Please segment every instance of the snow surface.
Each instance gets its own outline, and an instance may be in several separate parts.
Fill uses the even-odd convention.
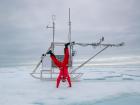
[[[80,70],[80,71],[85,73],[82,78],[80,82],[73,82],[72,84],[72,88],[67,87],[67,83],[62,83],[60,84],[60,88],[55,88],[55,81],[53,82],[43,81],[37,80],[31,77],[29,73],[31,72],[33,68],[31,67],[20,67],[0,68],[0,105],[128,105],[134,103],[133,105],[139,105],[140,103],[140,68],[139,66],[131,67],[123,67],[125,66],[115,67],[110,66],[108,67],[87,67]],[[118,101],[115,100],[118,99]]]

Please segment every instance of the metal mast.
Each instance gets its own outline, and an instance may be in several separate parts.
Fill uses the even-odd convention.
[[[54,41],[55,35],[55,15],[52,15],[52,26],[50,27],[51,26],[47,26],[47,28],[52,28],[53,32],[53,42],[51,44],[52,52],[54,52],[54,43],[55,39]],[[51,80],[52,78],[52,74],[54,71],[52,67],[51,68]]]
[[[69,9],[69,29],[68,36],[68,40],[71,44],[71,22],[70,11],[70,7]],[[74,46],[70,45],[70,60],[69,61],[72,68],[72,62],[73,60],[72,55],[73,47]]]
[[[52,28],[53,30],[53,39],[52,50],[54,53],[54,44],[55,38],[54,40],[55,34],[55,15],[52,15],[52,26],[50,27],[51,26],[47,26],[47,28]]]
[[[71,42],[71,24],[70,11],[70,7],[69,9],[69,30],[68,37],[68,41]]]

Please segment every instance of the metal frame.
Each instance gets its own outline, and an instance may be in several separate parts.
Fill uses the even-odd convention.
[[[37,71],[43,60],[45,56],[44,56],[42,56],[41,59],[31,74],[31,76],[37,79],[51,81],[53,81],[57,79],[52,76],[56,74],[58,75],[60,73],[56,72],[55,71],[53,66],[52,68],[52,65],[50,70],[42,70],[41,68],[40,72],[37,72]],[[84,74],[82,73],[73,73],[70,71],[72,67],[69,67],[69,70],[72,81],[79,81],[81,76]],[[53,43],[52,41],[51,45],[48,50],[46,51],[50,50],[49,49],[53,49],[53,47],[58,46],[64,46],[65,43],[63,42],[55,42]],[[43,74],[49,74],[50,76],[50,78],[45,78],[44,79]],[[72,56],[72,54],[71,54],[73,50],[74,49],[71,49],[70,52],[71,58]],[[70,62],[73,63],[72,59],[70,59]],[[45,55],[46,55],[47,52],[44,54]],[[69,45],[71,46],[73,45]],[[73,47],[69,47],[71,48]]]
[[[105,50],[110,47],[116,47],[123,46],[124,44],[123,42],[118,44],[102,44],[103,40],[104,42],[104,37],[103,37],[98,41],[100,42],[94,43],[80,43],[70,44],[70,61],[72,65],[73,61],[73,46],[78,45],[83,47],[90,46],[94,47],[95,48],[100,46],[104,47],[101,50],[87,60],[76,68],[74,69],[71,68],[73,67],[69,67],[70,73],[72,81],[79,81],[81,76],[84,74],[82,73],[76,73],[76,71],[82,67],[98,55]],[[52,75],[57,74],[58,76],[58,73],[54,72],[54,68],[52,66],[50,70],[40,70],[40,72],[37,72],[38,69],[47,53],[50,49],[54,52],[55,46],[64,46],[65,42],[55,42],[55,38],[54,40],[55,34],[55,17],[53,14],[52,19],[52,25],[51,27],[49,26],[46,27],[48,28],[52,28],[53,30],[52,29],[53,33],[53,39],[51,45],[48,49],[44,55],[45,56],[42,56],[40,61],[38,63],[33,71],[32,70],[31,76],[37,79],[44,80],[53,81],[57,79],[52,77],[54,76]],[[70,8],[69,11],[69,27],[68,38],[68,42],[72,43],[71,42],[71,25],[70,12]],[[43,78],[43,74],[49,74],[50,76],[50,78]],[[40,76],[37,76],[38,75]]]

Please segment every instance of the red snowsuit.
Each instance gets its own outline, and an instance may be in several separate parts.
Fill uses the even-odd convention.
[[[60,80],[65,81],[67,78],[68,84],[69,82],[69,87],[71,87],[71,80],[68,72],[68,68],[69,56],[69,50],[70,49],[66,48],[64,50],[65,56],[64,54],[64,58],[62,62],[58,61],[58,60],[53,53],[52,55],[51,53],[51,58],[54,63],[60,70],[60,72],[57,78],[57,82],[56,86],[58,89],[60,81]]]

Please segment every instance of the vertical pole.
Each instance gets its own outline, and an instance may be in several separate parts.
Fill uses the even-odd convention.
[[[47,26],[47,28],[52,28],[53,32],[53,39],[51,44],[52,52],[54,52],[54,43],[55,39],[54,41],[55,35],[55,15],[52,15],[52,26],[51,27]],[[51,67],[51,80],[52,78],[52,73],[54,72],[53,67]]]
[[[69,31],[68,36],[68,40],[71,44],[71,22],[70,11],[70,7],[69,9]],[[71,55],[72,51],[72,46],[70,44],[70,60],[69,61],[71,66],[72,64],[72,59],[73,61],[72,57],[72,53]]]
[[[52,25],[53,31],[53,47],[52,51],[54,52],[54,43],[55,39],[54,41],[55,33],[55,24],[54,19],[55,21],[55,15],[52,15],[52,20],[53,22],[52,23],[53,27]]]
[[[52,15],[52,19],[53,23],[52,22],[53,28],[52,26],[53,30],[53,43],[52,47],[53,47],[52,51],[54,54],[54,46],[55,48],[54,43],[55,39],[54,41],[55,35],[55,15]],[[54,73],[54,69],[52,68],[51,74]],[[52,76],[51,77],[52,79]]]
[[[70,7],[69,9],[69,32],[68,37],[68,41],[71,42],[71,24],[70,11]]]

